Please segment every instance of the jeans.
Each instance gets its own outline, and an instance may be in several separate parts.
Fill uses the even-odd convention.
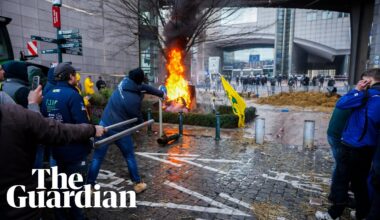
[[[133,182],[138,183],[142,181],[138,173],[138,169],[137,164],[134,153],[134,147],[131,135],[128,135],[116,141],[115,143],[122,153],[127,165],[130,177]],[[95,149],[89,171],[88,178],[88,183],[94,185],[100,169],[103,160],[107,152],[109,145],[103,145],[96,149]],[[117,132],[110,131],[104,136],[106,137],[111,136]]]
[[[50,146],[49,148],[43,145],[38,145],[37,148],[36,152],[36,156],[35,160],[34,165],[33,167],[36,169],[40,169],[44,168],[44,161],[46,161],[45,158],[48,154],[49,155],[49,159],[50,167],[56,166],[57,165],[55,159],[53,159]]]
[[[350,182],[356,201],[356,216],[358,220],[366,217],[370,208],[370,204],[368,192],[367,179],[371,165],[374,149],[369,147],[355,148],[343,145],[342,150],[340,153],[341,157],[337,161],[335,170],[337,171],[331,188],[333,205],[329,208],[328,212],[333,219],[340,217],[347,205],[347,196],[349,184]]]
[[[344,175],[345,170],[342,170],[341,168],[341,173],[338,173],[337,170],[337,164],[341,162],[343,147],[344,147],[340,139],[332,136],[330,136],[328,134],[327,138],[329,145],[330,143],[332,153],[335,161],[332,174],[332,180],[329,198],[329,200],[333,201],[335,200],[334,197],[335,197],[334,192],[338,191],[335,189],[338,183],[340,182],[337,182],[339,177],[338,175],[342,175],[342,172]]]
[[[59,173],[63,173],[67,174],[68,179],[71,174],[78,173],[82,175],[84,181],[81,183],[76,183],[76,187],[83,186],[86,182],[86,176],[88,171],[88,167],[86,158],[83,158],[83,160],[69,163],[63,163],[57,160],[58,170]],[[70,204],[71,208],[60,208],[54,209],[55,219],[60,220],[72,219],[75,220],[83,220],[85,219],[85,215],[82,209],[77,207],[75,204],[74,197],[70,197]],[[63,205],[63,200],[61,202]]]

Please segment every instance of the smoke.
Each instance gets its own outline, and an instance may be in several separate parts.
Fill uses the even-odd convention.
[[[202,8],[201,6],[204,1],[202,0],[176,0],[171,14],[169,22],[165,25],[164,30],[164,35],[166,40],[165,44],[167,48],[177,47],[183,51],[186,47],[187,44],[199,25],[200,19],[200,13]]]

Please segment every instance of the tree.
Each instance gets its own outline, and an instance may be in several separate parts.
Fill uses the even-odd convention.
[[[236,6],[236,0],[174,0],[97,0],[98,6],[96,13],[101,14],[103,18],[113,24],[114,28],[110,29],[111,35],[113,37],[127,36],[134,39],[143,38],[149,38],[157,40],[157,47],[165,59],[167,58],[167,49],[175,46],[181,48],[185,57],[189,52],[194,45],[203,42],[214,39],[205,37],[206,30],[220,23],[222,18],[226,18],[234,14],[240,8],[236,7],[228,7],[233,2]],[[125,45],[119,48],[121,50],[127,50],[130,45]]]

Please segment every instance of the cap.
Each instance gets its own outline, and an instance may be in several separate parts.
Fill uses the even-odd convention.
[[[76,70],[71,64],[67,63],[60,63],[55,67],[54,72],[54,76],[55,80],[60,81],[65,81],[69,79],[70,74],[75,74]]]

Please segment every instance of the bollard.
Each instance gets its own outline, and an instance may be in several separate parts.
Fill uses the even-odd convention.
[[[218,112],[216,112],[216,123],[215,127],[216,125],[215,134],[215,140],[218,141],[220,140],[220,113]]]
[[[162,101],[163,100],[159,99],[159,137],[162,137],[163,135],[163,129],[162,114]]]
[[[180,137],[183,136],[183,113],[181,110],[179,113],[179,135]]]
[[[152,119],[151,110],[151,108],[148,108],[147,113],[147,119],[148,121]],[[148,125],[147,129],[147,133],[150,134],[152,133],[152,125]]]
[[[303,148],[313,148],[314,146],[314,139],[315,125],[315,121],[311,120],[305,120],[304,125],[303,142]]]
[[[265,127],[265,119],[263,118],[256,118],[255,121],[255,139],[257,144],[262,144],[264,143]]]

